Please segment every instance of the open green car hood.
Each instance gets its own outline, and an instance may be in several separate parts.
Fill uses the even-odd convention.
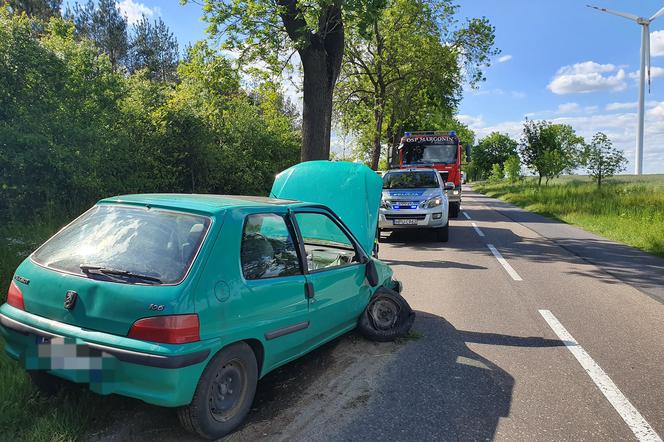
[[[370,253],[374,246],[382,188],[382,179],[372,170],[363,164],[346,162],[310,161],[298,164],[278,174],[273,185],[270,196],[275,198],[292,199],[325,205],[334,211],[352,232],[366,252]]]

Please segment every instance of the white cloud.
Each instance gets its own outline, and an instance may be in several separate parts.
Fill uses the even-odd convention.
[[[561,67],[547,87],[550,90],[557,95],[561,95],[575,93],[585,93],[602,90],[608,90],[619,91],[626,88],[625,78],[626,76],[624,69],[618,67],[612,64],[601,64],[591,61]]]
[[[155,7],[151,8],[144,4],[133,0],[121,0],[117,5],[118,9],[126,16],[129,24],[134,24],[141,20],[142,16],[152,17],[161,13],[160,7]]]
[[[660,56],[664,56],[664,30],[660,30],[651,33],[651,56],[655,57]]]
[[[504,63],[509,61],[513,58],[512,55],[506,55],[499,57],[497,61],[499,62],[497,63]]]
[[[637,107],[637,102],[613,102],[615,103],[610,103],[606,105],[605,110],[609,111],[626,110],[636,109]]]
[[[558,112],[561,113],[568,113],[575,112],[579,111],[580,107],[577,103],[573,102],[569,102],[571,103],[566,103],[558,105]]]
[[[593,134],[599,131],[605,132],[613,142],[615,146],[623,150],[630,163],[627,167],[626,173],[633,173],[633,162],[636,137],[636,112],[624,112],[622,113],[596,114],[587,114],[572,116],[563,116],[550,119],[554,123],[570,124],[578,133],[589,141]],[[648,109],[645,119],[644,158],[644,173],[664,173],[664,101],[648,103]],[[518,140],[521,136],[523,121],[506,121],[490,125],[485,124],[484,118],[468,115],[464,115],[465,119],[478,138],[483,137],[494,131],[506,133]],[[632,103],[611,103],[619,105],[627,105]]]
[[[594,113],[598,111],[599,107],[595,105],[591,106],[586,106],[584,109],[585,112],[590,114]]]
[[[651,79],[653,79],[661,76],[664,75],[664,68],[653,66],[651,66],[650,73]],[[629,73],[629,77],[632,79],[636,80],[638,82],[640,74],[640,70],[639,70]]]

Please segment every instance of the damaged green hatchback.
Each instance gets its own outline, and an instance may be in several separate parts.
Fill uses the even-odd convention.
[[[121,394],[161,406],[178,407],[181,421],[188,430],[209,438],[219,438],[239,425],[251,406],[258,378],[357,326],[379,292],[399,288],[389,267],[372,257],[382,186],[382,179],[364,165],[319,161],[299,164],[277,175],[270,197],[158,194],[130,195],[104,199],[52,237],[19,266],[13,278],[6,303],[0,307],[0,331],[5,338],[7,354],[21,361],[39,386],[48,387],[57,377],[89,384],[92,390],[101,394]],[[396,325],[400,313],[398,303],[373,304],[371,321],[384,331]]]

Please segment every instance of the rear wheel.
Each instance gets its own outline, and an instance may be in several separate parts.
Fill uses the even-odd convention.
[[[449,238],[449,220],[444,227],[437,229],[436,230],[436,237],[437,241],[442,242],[448,242]]]
[[[460,208],[460,202],[455,202],[453,203],[449,203],[449,218],[456,218],[459,216]]]
[[[258,374],[256,358],[251,348],[243,341],[222,349],[208,364],[199,381],[192,401],[188,406],[182,407],[178,410],[178,416],[184,428],[207,439],[218,439],[229,433],[239,426],[247,415],[253,400],[256,389]]]

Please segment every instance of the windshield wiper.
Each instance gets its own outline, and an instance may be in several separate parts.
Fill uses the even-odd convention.
[[[114,276],[122,276],[126,277],[139,279],[156,283],[161,284],[162,282],[160,279],[155,277],[131,272],[126,270],[122,270],[109,268],[97,265],[82,264],[78,267],[86,274],[98,274]]]

